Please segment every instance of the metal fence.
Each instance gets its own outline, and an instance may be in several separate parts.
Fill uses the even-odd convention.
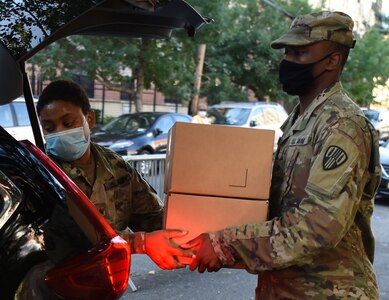
[[[132,165],[145,179],[156,191],[159,196],[163,201],[165,197],[164,192],[164,182],[166,154],[151,154],[149,155],[138,155],[124,156],[124,159]]]

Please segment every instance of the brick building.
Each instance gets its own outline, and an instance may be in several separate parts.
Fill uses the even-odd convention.
[[[97,82],[81,76],[75,76],[73,80],[83,86],[87,93],[91,103],[92,108],[97,111],[100,118],[97,122],[101,122],[101,115],[114,117],[126,113],[135,111],[135,106],[133,101],[130,101],[130,98],[128,94],[106,89],[104,86]],[[150,89],[145,89],[142,96],[143,106],[143,111],[162,111],[188,113],[188,103],[178,103],[173,99],[166,97],[161,93],[157,91],[153,87]],[[38,97],[43,88],[49,83],[47,82],[43,82],[36,78],[36,70],[34,73],[32,66],[28,66],[30,70],[29,77],[32,91],[34,96]]]

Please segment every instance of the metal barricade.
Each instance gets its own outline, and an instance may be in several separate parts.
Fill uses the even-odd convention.
[[[124,159],[138,171],[143,177],[156,191],[159,197],[164,201],[164,184],[165,168],[166,154],[152,154],[148,155],[138,155],[124,156]]]

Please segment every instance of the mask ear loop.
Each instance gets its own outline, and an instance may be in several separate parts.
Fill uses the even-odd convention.
[[[83,115],[84,120],[83,122],[83,126],[82,126],[83,128],[84,136],[88,142],[89,144],[90,142],[90,133],[89,133],[86,138],[85,135],[85,124],[87,124],[89,132],[90,132],[90,127],[88,122],[87,120],[87,116]]]
[[[339,51],[334,51],[326,55],[322,58],[314,63],[315,65],[323,61],[333,55],[333,54],[338,52]],[[315,80],[319,78],[326,72],[327,72],[327,70],[323,70],[320,74],[314,77],[313,76],[313,80]]]

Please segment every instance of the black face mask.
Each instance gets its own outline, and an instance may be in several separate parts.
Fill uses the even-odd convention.
[[[279,73],[279,80],[282,85],[283,89],[287,94],[292,95],[296,95],[300,96],[305,94],[309,89],[312,85],[314,81],[322,75],[325,71],[313,78],[312,72],[314,65],[324,60],[333,54],[335,52],[332,52],[327,55],[319,60],[315,62],[306,64],[301,64],[288,61],[284,59],[280,64]]]

